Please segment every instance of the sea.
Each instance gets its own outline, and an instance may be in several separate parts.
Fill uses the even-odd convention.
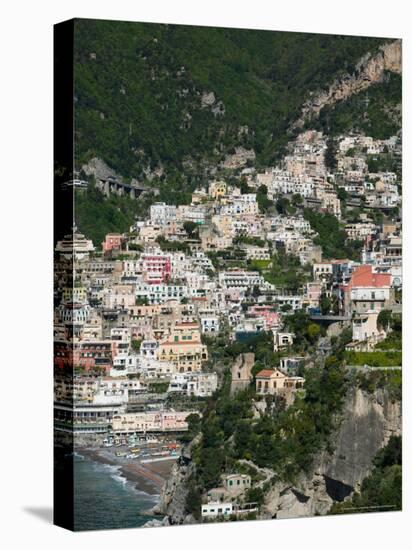
[[[124,477],[120,475],[119,468],[115,466],[99,463],[81,455],[75,454],[74,459],[74,507],[75,511],[74,522],[74,530],[94,530],[139,527],[154,517],[143,514],[155,505],[159,497],[155,495],[150,495],[135,488],[135,483],[129,481]]]

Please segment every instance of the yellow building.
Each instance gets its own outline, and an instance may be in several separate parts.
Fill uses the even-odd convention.
[[[223,196],[226,195],[227,191],[227,187],[225,182],[223,181],[215,181],[210,183],[208,192],[210,196],[214,199],[218,199]]]
[[[87,289],[83,287],[79,287],[65,287],[63,290],[62,301],[66,303],[72,302],[77,303],[86,303],[88,298],[87,295]]]
[[[175,367],[177,372],[193,372],[201,370],[202,364],[208,359],[207,346],[202,344],[200,330],[199,326],[197,322],[181,322],[175,324],[170,334],[166,340],[159,345],[159,360],[171,362]]]

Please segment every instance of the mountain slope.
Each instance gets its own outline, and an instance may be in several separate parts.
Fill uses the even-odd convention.
[[[78,167],[93,157],[99,157],[121,174],[143,180],[157,167],[162,167],[168,173],[185,166],[185,173],[198,177],[204,172],[205,165],[215,165],[237,146],[255,149],[257,165],[269,163],[287,140],[286,129],[299,115],[300,110],[310,91],[317,91],[342,73],[353,71],[358,60],[368,52],[377,50],[385,39],[167,25],[104,21],[77,20],[75,26],[76,40],[75,63],[76,133],[76,159]]]
[[[370,52],[360,60],[352,74],[347,73],[334,80],[327,89],[321,91],[315,94],[306,101],[303,106],[301,115],[293,125],[294,128],[302,127],[304,123],[318,117],[321,111],[326,107],[330,107],[349,99],[354,96],[366,90],[372,86],[386,81],[388,73],[400,74],[402,70],[402,52],[400,39],[380,46],[377,52],[372,56]]]

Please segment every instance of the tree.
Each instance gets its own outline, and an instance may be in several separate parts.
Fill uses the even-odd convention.
[[[241,194],[247,194],[251,192],[251,190],[247,183],[247,181],[245,177],[242,177],[240,181],[240,188]]]
[[[337,152],[337,144],[335,140],[331,138],[327,140],[327,146],[325,154],[325,164],[327,168],[331,171],[335,170],[337,166],[336,154]]]
[[[392,312],[389,310],[381,310],[378,315],[377,322],[378,326],[386,331],[387,331],[391,324],[392,320]]]
[[[198,226],[195,222],[191,221],[185,221],[183,225],[183,227],[187,234],[189,238],[192,238],[198,234]]]
[[[200,490],[198,486],[196,486],[194,482],[189,482],[189,489],[187,493],[186,500],[186,504],[185,502],[187,512],[191,513],[196,519],[200,519],[201,515],[201,494]]]
[[[259,285],[254,285],[252,291],[252,295],[255,299],[256,298],[261,294],[260,290]]]
[[[283,215],[287,215],[290,206],[290,202],[287,198],[281,197],[276,202],[276,208],[279,214]]]
[[[259,208],[260,212],[267,212],[272,206],[273,208],[273,201],[270,200],[267,195],[268,191],[266,186],[265,185],[261,185],[258,189],[257,191],[256,198]]]
[[[299,206],[303,203],[303,199],[300,193],[299,193],[292,195],[292,204],[295,206]]]
[[[348,198],[348,194],[346,190],[342,187],[339,187],[337,190],[337,194],[338,198],[342,201],[344,201]]]
[[[323,292],[321,295],[320,300],[320,307],[322,315],[326,315],[330,312],[331,306],[331,302],[327,295]]]
[[[246,492],[245,498],[246,502],[251,503],[257,503],[258,506],[262,505],[264,501],[264,494],[263,490],[259,487],[251,487],[253,488],[249,488]]]
[[[196,413],[191,413],[186,419],[186,420],[188,424],[188,429],[193,435],[197,434],[200,430],[201,426],[201,420],[200,416]]]
[[[309,338],[312,342],[316,340],[319,336],[321,331],[319,325],[315,323],[312,323],[308,325],[307,332]]]
[[[131,342],[132,349],[136,352],[139,352],[141,345],[142,340],[140,339],[132,339]]]

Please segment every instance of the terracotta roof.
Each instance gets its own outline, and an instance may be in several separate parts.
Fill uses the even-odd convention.
[[[276,370],[273,370],[265,369],[256,374],[256,378],[271,378],[276,372]]]
[[[390,286],[391,278],[391,274],[386,274],[372,273],[372,265],[362,265],[355,269],[352,275],[349,285],[350,288],[357,287],[376,287],[381,288]]]

